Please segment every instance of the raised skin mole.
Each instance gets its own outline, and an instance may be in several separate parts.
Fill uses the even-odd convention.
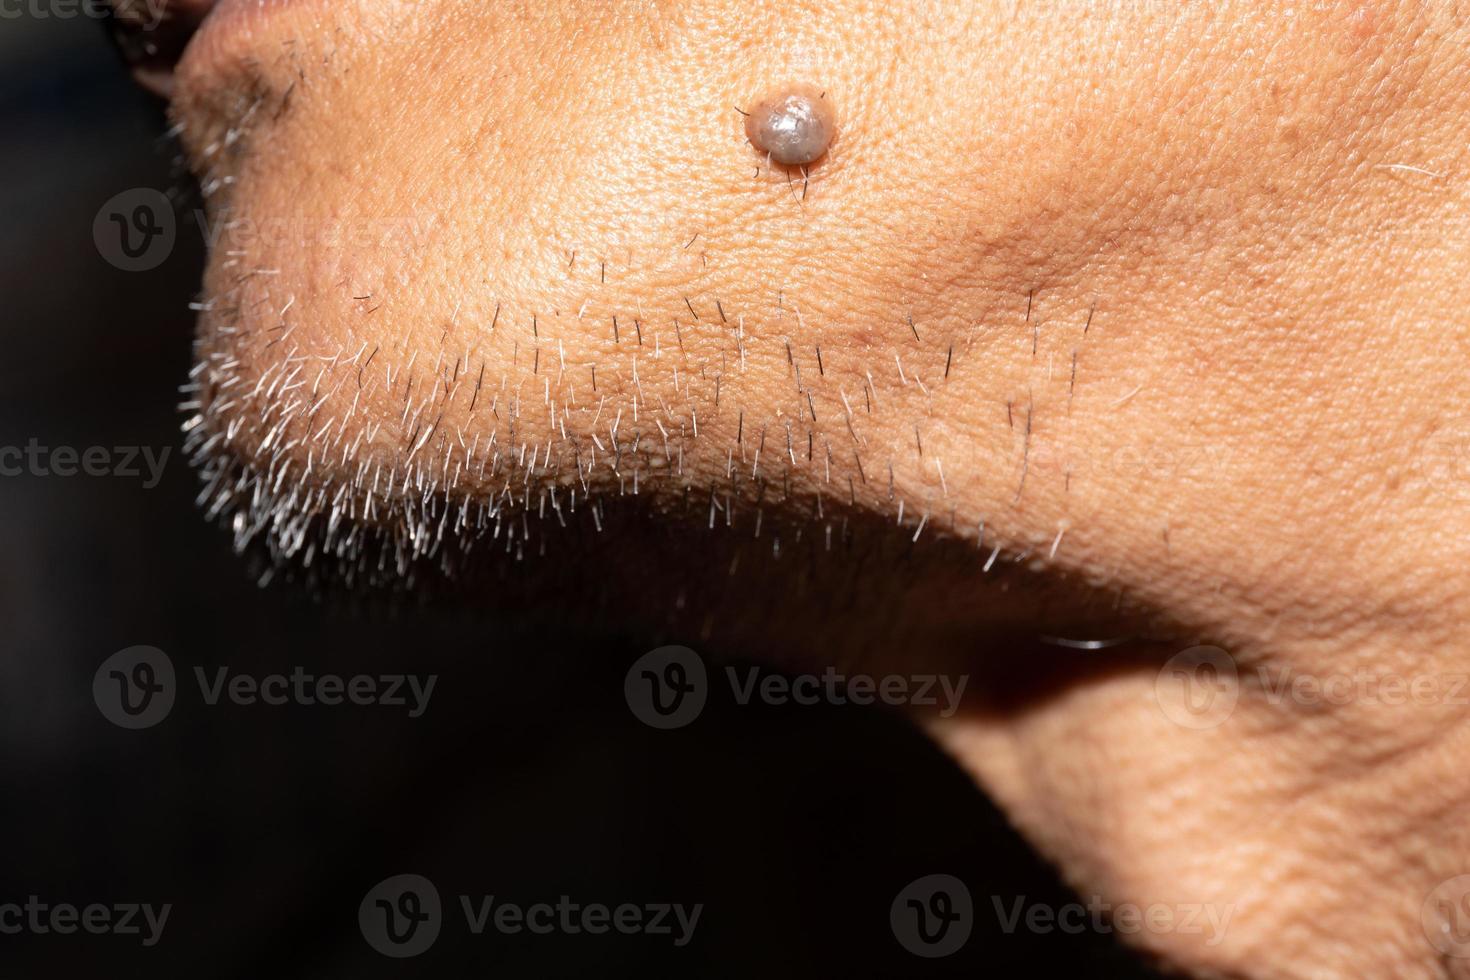
[[[776,163],[791,166],[805,166],[825,156],[835,134],[836,124],[834,108],[825,91],[809,85],[791,85],[772,91],[755,104],[746,116],[745,129],[747,137],[754,146]]]

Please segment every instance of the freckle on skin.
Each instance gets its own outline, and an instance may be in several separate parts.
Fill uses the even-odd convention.
[[[746,136],[757,150],[768,155],[773,162],[789,166],[804,166],[819,160],[827,153],[836,131],[836,120],[834,103],[825,91],[814,86],[799,84],[781,87],[770,92],[751,107],[745,118]]]

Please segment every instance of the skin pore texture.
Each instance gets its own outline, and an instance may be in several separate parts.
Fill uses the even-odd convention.
[[[1081,893],[1117,905],[1211,906],[1230,919],[1225,934],[1145,929],[1124,937],[1171,966],[1199,976],[1470,976],[1470,963],[1431,942],[1432,892],[1470,867],[1467,657],[1470,410],[1470,33],[1454,2],[846,1],[307,0],[217,9],[178,66],[172,112],[207,202],[211,248],[186,436],[205,480],[203,502],[270,570],[327,584],[456,589],[487,605],[582,614],[717,650],[756,651],[797,668],[856,663],[891,673],[940,668],[974,675],[966,707],[952,719],[921,719]],[[842,135],[816,167],[782,167],[749,144],[742,111],[775,88],[813,84],[837,107]],[[1239,704],[1217,725],[1178,724],[1159,667],[1199,642],[1223,648],[1239,672]],[[1264,677],[1431,678],[1437,698],[1272,698]],[[1037,642],[1038,635],[1127,641],[1094,651]]]

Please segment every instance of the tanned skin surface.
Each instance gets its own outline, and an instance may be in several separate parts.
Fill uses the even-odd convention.
[[[660,0],[596,3],[579,0],[311,0],[212,12],[172,79],[173,111],[217,233],[204,292],[189,433],[212,511],[284,573],[414,588],[454,584],[483,603],[571,607],[719,649],[756,649],[789,664],[861,663],[895,673],[940,663],[984,679],[959,716],[930,722],[936,735],[1082,893],[1120,902],[1230,908],[1225,937],[1143,930],[1130,938],[1170,966],[1198,976],[1470,976],[1427,935],[1425,905],[1441,882],[1470,871],[1470,692],[1454,683],[1469,670],[1470,471],[1463,466],[1470,427],[1470,15],[1451,0],[1165,3],[1124,0]],[[783,84],[819,86],[840,120],[830,153],[809,170],[774,168],[744,138],[742,106]],[[1215,726],[1179,725],[1159,665],[1196,642],[1225,649],[1241,675],[1235,711]],[[1426,699],[1269,697],[1262,677],[1431,678]],[[1035,642],[1039,634],[1130,639],[1086,654]]]

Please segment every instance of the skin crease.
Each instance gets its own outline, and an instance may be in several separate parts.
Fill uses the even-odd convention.
[[[1252,4],[672,0],[622,4],[362,0],[291,5],[197,37],[179,70],[173,110],[218,231],[202,313],[195,438],[231,472],[334,496],[361,466],[437,472],[459,500],[493,501],[511,475],[530,499],[579,487],[594,435],[604,445],[585,492],[611,502],[639,472],[638,506],[658,520],[625,522],[591,545],[527,529],[520,549],[550,548],[540,567],[511,575],[550,608],[593,578],[611,612],[802,666],[844,658],[899,672],[934,663],[980,675],[980,696],[957,716],[925,723],[1085,897],[1230,910],[1226,935],[1144,930],[1122,938],[1196,976],[1470,976],[1470,960],[1442,957],[1425,935],[1420,912],[1439,882],[1470,871],[1467,693],[1444,696],[1470,666],[1463,647],[1470,498],[1456,480],[1470,421],[1469,208],[1470,35],[1452,0]],[[819,84],[839,108],[843,134],[809,177],[765,167],[734,109],[786,80]],[[1159,664],[1196,641],[1228,649],[1243,679],[1235,712],[1210,729],[1172,722]],[[1442,695],[1425,704],[1268,698],[1259,680],[1291,674],[1430,677]],[[1021,647],[1014,636],[1063,623],[1122,630],[1104,595],[1155,639],[1085,656]],[[549,457],[529,478],[519,464],[479,478],[466,463],[493,435],[512,458],[534,445]],[[864,529],[858,557],[821,558],[824,525]],[[709,487],[731,492],[732,532],[707,531]],[[398,501],[408,527],[420,484]],[[632,463],[606,465],[616,440]],[[996,544],[1001,570],[981,571]]]

